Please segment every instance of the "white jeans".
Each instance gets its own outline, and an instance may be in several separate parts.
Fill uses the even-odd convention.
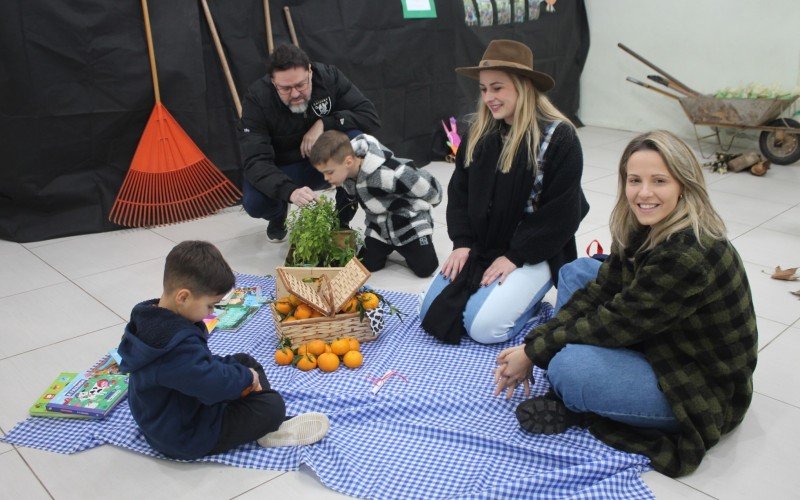
[[[532,265],[526,265],[513,271],[500,286],[497,281],[486,287],[482,287],[471,296],[463,312],[464,326],[469,336],[477,342],[487,344],[504,342],[518,334],[533,315],[536,306],[542,299],[552,285],[551,275],[547,262]],[[432,302],[451,281],[438,272],[431,282],[426,292],[420,295],[420,321],[424,318]]]

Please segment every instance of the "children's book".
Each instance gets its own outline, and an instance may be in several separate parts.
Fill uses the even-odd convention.
[[[67,385],[79,374],[72,372],[62,372],[49,386],[29,409],[29,415],[37,417],[72,418],[77,418],[84,419],[89,417],[81,415],[56,412],[47,410],[46,405]]]
[[[127,394],[128,386],[128,376],[121,374],[105,374],[91,377],[78,376],[74,379],[46,405],[47,410],[78,415],[84,415],[94,418],[103,418],[121,402]]]
[[[240,306],[238,307],[229,307],[223,310],[217,318],[216,328],[220,330],[237,330],[242,324],[259,310],[261,306]]]
[[[267,299],[264,295],[260,286],[254,287],[239,287],[235,288],[225,295],[221,301],[217,304],[214,313],[218,322],[215,325],[218,330],[236,330],[262,307],[266,303]]]
[[[118,360],[120,355],[113,349],[85,372],[76,376],[63,387],[45,406],[48,411],[87,416],[93,418],[103,418],[127,395],[128,385],[128,376],[120,372]]]

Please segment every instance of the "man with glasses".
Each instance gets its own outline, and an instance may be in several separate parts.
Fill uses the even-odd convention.
[[[267,237],[272,242],[284,241],[286,235],[285,222],[289,202],[302,207],[317,198],[313,190],[324,188],[327,184],[321,174],[308,162],[307,157],[318,137],[326,130],[334,129],[342,131],[353,137],[363,132],[373,134],[381,125],[374,105],[335,66],[312,62],[302,50],[292,45],[285,44],[277,47],[269,58],[267,74],[251,86],[242,103],[242,116],[238,133],[244,171],[243,190],[243,207],[250,216],[268,220]],[[347,227],[356,210],[356,203],[340,188],[335,191],[341,227]]]

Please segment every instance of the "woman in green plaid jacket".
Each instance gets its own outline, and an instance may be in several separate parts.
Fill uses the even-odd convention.
[[[529,332],[523,345],[504,350],[497,358],[497,393],[506,392],[509,398],[521,382],[528,397],[533,364],[545,370],[551,389],[546,395],[523,401],[516,412],[522,428],[535,433],[560,433],[573,425],[586,426],[598,438],[619,449],[648,456],[656,470],[673,477],[687,474],[696,469],[708,449],[741,422],[752,398],[752,377],[757,355],[756,321],[748,281],[739,255],[725,236],[725,225],[711,205],[699,164],[687,145],[667,131],[656,131],[634,138],[624,151],[619,168],[619,193],[609,222],[614,244],[606,262],[582,258],[561,268],[555,318]]]

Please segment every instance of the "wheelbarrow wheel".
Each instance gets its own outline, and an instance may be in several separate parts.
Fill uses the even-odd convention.
[[[780,165],[788,165],[800,160],[800,130],[796,133],[787,131],[764,131],[760,134],[759,143],[760,149],[764,156],[773,163]],[[766,126],[800,129],[800,124],[792,119],[784,118],[771,121]]]

